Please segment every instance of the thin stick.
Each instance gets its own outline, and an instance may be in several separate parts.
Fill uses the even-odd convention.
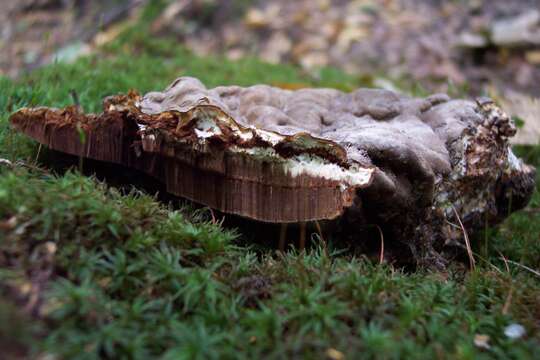
[[[210,215],[211,213],[212,224],[216,224],[217,222],[217,221],[212,208],[209,207]]]
[[[540,213],[540,208],[528,208],[520,210],[521,211],[527,213]]]
[[[327,245],[325,240],[323,236],[322,229],[319,223],[319,221],[315,220],[315,225],[318,233],[322,242],[324,249],[325,254],[328,258],[329,256]]]
[[[475,254],[477,258],[478,259],[482,261],[491,267],[500,274],[504,274],[503,271],[483,257],[482,256],[481,254],[475,253]]]
[[[226,217],[224,214],[219,222],[218,221],[219,226],[223,226],[224,222],[226,218]]]
[[[540,277],[540,272],[537,271],[529,267],[513,261],[508,259],[507,260],[508,262],[524,269],[530,272],[539,277]]]
[[[34,171],[37,171],[43,174],[47,174],[50,173],[46,170],[38,167],[38,166],[27,163],[26,163],[23,161],[19,160],[13,164],[13,166],[17,166],[24,167],[30,169]]]
[[[282,223],[280,226],[279,248],[279,251],[284,252],[285,248],[286,236],[287,229],[287,225],[286,223]]]
[[[319,232],[319,235],[322,241],[325,243],[325,239],[324,239],[321,227],[318,221],[316,220],[314,221],[318,234]]]
[[[382,264],[384,260],[384,238],[382,230],[379,225],[375,224],[375,226],[378,230],[380,235],[381,244],[380,251],[379,260],[379,264]]]
[[[502,313],[503,315],[507,315],[508,314],[512,299],[513,291],[513,286],[511,286],[509,290],[508,294],[502,309]]]
[[[461,228],[463,232],[467,250],[468,255],[470,264],[470,269],[473,270],[475,269],[475,261],[470,243],[468,235],[464,226],[455,207],[452,204],[452,208],[457,218]]]
[[[37,164],[42,147],[42,145],[40,142],[38,149],[34,163]]]
[[[504,315],[508,314],[511,303],[513,292],[513,280],[510,285],[510,288],[504,304],[502,310],[502,314]],[[506,257],[499,252],[499,254],[504,261],[507,272],[510,277],[510,269]]]
[[[300,231],[299,246],[300,250],[304,250],[305,249],[306,241],[306,224],[305,222],[301,222],[300,225]]]
[[[500,258],[504,261],[507,273],[510,274],[510,269],[508,264],[508,260],[501,252],[497,250],[498,254],[499,252]]]

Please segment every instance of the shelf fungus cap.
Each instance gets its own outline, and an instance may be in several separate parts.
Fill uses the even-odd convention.
[[[222,211],[266,222],[297,222],[336,218],[352,205],[357,190],[370,185],[376,168],[371,164],[349,159],[346,150],[336,142],[313,135],[304,129],[290,127],[286,129],[266,128],[250,122],[241,114],[232,110],[218,95],[227,88],[209,91],[195,78],[180,78],[162,93],[149,93],[142,97],[135,93],[110,97],[104,100],[104,111],[101,115],[84,114],[76,107],[61,109],[39,108],[21,109],[11,117],[12,124],[18,129],[54,149],[75,155],[122,164],[142,170],[164,182],[169,192]],[[242,105],[248,112],[256,108],[257,99],[252,103]],[[84,144],[79,142],[81,128],[86,132]],[[267,86],[261,90],[273,89]]]
[[[222,176],[229,185],[221,186],[212,197],[221,196],[227,200],[215,203],[192,196],[187,197],[224,211],[237,214],[258,220],[273,222],[296,222],[335,218],[343,213],[344,209],[351,206],[357,190],[370,185],[376,168],[370,164],[363,164],[348,158],[346,150],[336,142],[313,135],[303,129],[288,129],[282,132],[275,128],[265,128],[250,122],[242,114],[231,109],[215,91],[207,91],[198,80],[191,78],[181,78],[173,83],[164,93],[149,93],[136,102],[136,109],[149,117],[149,121],[140,120],[142,145],[144,152],[159,154],[192,166],[209,174]],[[248,113],[255,108],[244,105]],[[272,110],[268,106],[266,115],[271,116]],[[186,192],[179,191],[184,197]]]
[[[221,211],[260,221],[279,223],[341,218],[344,228],[354,233],[367,224],[378,224],[389,239],[408,244],[414,253],[428,256],[448,242],[461,240],[462,228],[455,225],[459,215],[467,231],[471,232],[502,221],[509,213],[526,205],[534,189],[535,169],[525,164],[512,153],[508,140],[517,132],[513,121],[489,99],[468,100],[450,99],[446,94],[435,94],[421,99],[385,90],[361,89],[346,93],[333,89],[308,89],[290,90],[264,85],[246,87],[224,86],[209,89],[196,78],[180,77],[162,92],[151,92],[141,96],[134,92],[105,98],[102,114],[83,114],[80,108],[24,108],[13,114],[10,120],[14,127],[53,149],[76,155],[119,164],[142,171],[165,184],[167,191]]]

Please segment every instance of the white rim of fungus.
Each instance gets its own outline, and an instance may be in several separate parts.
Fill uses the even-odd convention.
[[[307,154],[301,154],[289,159],[287,159],[284,167],[287,173],[294,177],[304,174],[314,177],[323,178],[329,180],[333,180],[347,184],[351,186],[362,186],[367,185],[370,181],[374,170],[371,168],[364,168],[353,164],[348,170],[336,164],[330,162],[320,157]]]
[[[252,128],[263,141],[269,142],[273,146],[277,144],[285,138],[281,135],[268,131],[252,127]]]
[[[236,146],[232,146],[227,150],[236,153],[244,153],[256,158],[262,158],[279,162],[283,167],[285,173],[293,177],[304,175],[340,182],[342,191],[351,186],[355,187],[368,185],[373,175],[374,169],[362,167],[357,164],[353,164],[347,169],[337,164],[331,162],[319,156],[308,154],[302,154],[286,159],[282,157],[271,147],[259,147],[243,148]],[[254,134],[274,146],[278,144],[286,138],[283,135],[251,126],[246,130],[227,122],[227,124],[235,134],[235,135],[243,140],[249,140],[253,138]],[[195,133],[200,140],[204,143],[208,138],[223,134],[216,122],[225,121],[219,117],[216,118],[204,116],[198,120],[194,129]],[[142,134],[143,142],[144,147],[151,147],[157,138],[152,134],[147,135]],[[140,130],[144,131],[146,127],[139,125]]]
[[[197,121],[195,131],[197,137],[205,139],[213,136],[222,134],[221,130],[215,121],[207,117],[203,117]]]
[[[356,165],[352,165],[348,170],[342,167],[318,156],[307,154],[302,154],[286,159],[277,154],[273,148],[266,148],[260,147],[248,148],[230,147],[231,152],[244,153],[256,157],[279,161],[282,165],[285,172],[293,178],[302,175],[307,175],[312,177],[325,179],[340,182],[349,186],[363,186],[368,185],[374,173],[374,168],[366,168]]]

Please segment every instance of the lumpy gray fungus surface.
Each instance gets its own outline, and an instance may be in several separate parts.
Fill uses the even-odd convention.
[[[443,93],[421,98],[415,98],[385,90],[361,89],[348,93],[332,89],[311,89],[289,90],[263,85],[247,87],[225,86],[208,89],[196,78],[183,77],[176,80],[162,92],[152,92],[145,95],[140,102],[140,109],[146,114],[156,114],[173,110],[185,112],[201,104],[215,105],[241,124],[288,135],[305,132],[317,137],[333,141],[345,150],[349,159],[375,168],[374,180],[369,187],[357,190],[357,198],[342,218],[342,225],[351,238],[364,227],[374,225],[380,226],[390,238],[407,246],[418,261],[441,267],[446,262],[439,254],[445,246],[463,244],[463,229],[458,225],[460,219],[465,225],[465,230],[472,233],[489,223],[498,223],[511,211],[524,206],[530,198],[534,185],[534,169],[524,164],[512,154],[507,139],[515,134],[513,121],[488,99],[470,100],[453,100]]]

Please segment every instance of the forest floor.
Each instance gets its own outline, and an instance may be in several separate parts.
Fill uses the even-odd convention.
[[[100,111],[102,97],[136,88],[141,92],[164,88],[173,78],[182,75],[198,76],[207,86],[265,83],[283,87],[322,86],[349,90],[368,85],[362,76],[351,76],[333,67],[325,67],[315,75],[294,65],[272,65],[250,57],[234,61],[218,56],[198,57],[166,36],[156,40],[148,37],[153,8],[147,8],[138,24],[126,27],[116,38],[92,54],[69,64],[57,63],[40,68],[13,80],[0,77],[0,304],[0,347],[5,358],[120,358],[273,358],[308,357],[340,359],[362,356],[366,358],[505,358],[533,359],[540,349],[540,277],[535,271],[540,268],[540,195],[537,189],[528,208],[511,216],[499,229],[489,229],[472,244],[478,266],[472,271],[459,262],[443,273],[398,268],[390,264],[378,264],[352,248],[343,248],[338,239],[315,240],[305,253],[291,249],[282,255],[273,247],[249,242],[242,229],[223,228],[206,209],[195,209],[178,201],[166,203],[140,189],[106,183],[78,167],[58,166],[49,160],[55,155],[9,128],[8,115],[19,107],[40,105],[60,107],[72,104],[74,93],[85,111]],[[514,150],[529,163],[540,166],[540,146],[519,146]],[[400,90],[415,95],[423,95],[423,90],[402,83]]]

